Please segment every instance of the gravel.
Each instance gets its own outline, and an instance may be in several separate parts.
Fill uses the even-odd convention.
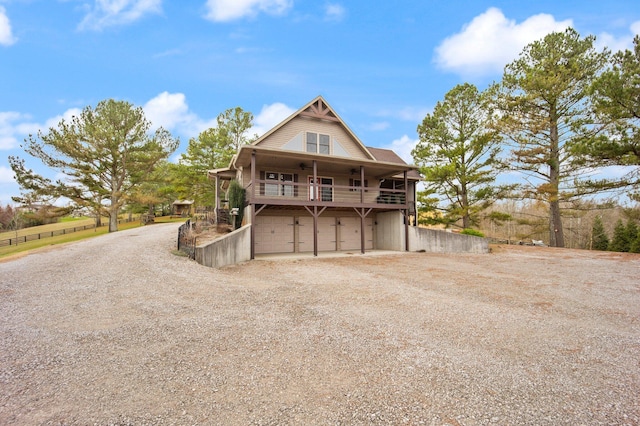
[[[263,260],[212,270],[174,253],[178,224],[156,224],[50,249],[0,263],[0,425],[260,425],[307,424],[335,425],[404,424],[417,425],[596,424],[640,425],[640,256],[534,247],[495,247],[490,255],[412,253],[311,259]]]

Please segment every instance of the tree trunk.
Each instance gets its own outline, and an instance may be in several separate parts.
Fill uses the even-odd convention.
[[[117,211],[115,212],[112,211],[109,218],[109,232],[117,232],[118,230],[118,218]]]
[[[564,238],[562,222],[561,218],[559,202],[557,200],[550,203],[550,219],[549,223],[550,227],[550,247],[564,247]]]
[[[559,142],[557,118],[557,112],[553,104],[550,111],[550,144],[549,167],[549,185],[548,194],[549,210],[550,214],[549,219],[550,241],[549,245],[552,247],[564,247],[564,239],[559,198],[560,174],[560,159]]]
[[[461,186],[461,195],[462,215],[463,229],[469,228],[471,224],[469,208],[468,195],[467,186],[463,183]]]
[[[109,232],[118,232],[118,225],[119,197],[116,195],[111,195],[111,204],[109,208]]]

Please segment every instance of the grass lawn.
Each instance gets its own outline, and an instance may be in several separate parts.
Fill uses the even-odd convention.
[[[0,247],[0,259],[19,254],[27,254],[29,251],[49,246],[62,244],[103,235],[108,233],[108,226],[103,226],[96,229],[89,229],[52,237],[49,237],[9,246]],[[73,227],[80,227],[86,224],[90,224],[94,223],[92,218],[63,223],[59,223],[28,228],[20,230],[18,235],[27,235],[50,232],[53,230],[58,230]],[[139,221],[118,224],[118,230],[124,230],[142,226]],[[157,217],[154,223],[183,222],[185,219],[172,219],[168,216],[164,217]],[[0,234],[0,239],[9,238],[15,238],[15,232],[6,232]]]
[[[96,221],[92,218],[73,218],[74,220],[70,221],[64,218],[59,222],[50,224],[19,229],[17,233],[18,237],[29,235],[42,233],[43,234],[54,231],[76,227],[81,227],[87,225],[93,225]],[[6,231],[0,233],[0,240],[16,237],[16,231]]]

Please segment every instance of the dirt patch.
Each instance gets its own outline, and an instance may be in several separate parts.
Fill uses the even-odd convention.
[[[214,241],[228,234],[233,231],[233,227],[230,225],[212,225],[204,223],[196,223],[191,232],[191,236],[195,237],[198,245],[203,245]]]

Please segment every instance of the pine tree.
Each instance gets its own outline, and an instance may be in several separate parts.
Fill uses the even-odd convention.
[[[609,239],[605,231],[601,218],[597,216],[594,221],[592,231],[592,250],[600,250],[607,251],[609,244]]]
[[[627,228],[624,224],[620,218],[616,223],[614,230],[613,237],[609,245],[608,250],[618,252],[628,252],[630,247],[630,243],[628,237]]]
[[[586,170],[581,160],[572,154],[572,146],[578,142],[589,141],[596,135],[596,127],[590,116],[589,91],[592,83],[607,63],[607,52],[596,52],[594,35],[583,38],[571,27],[561,33],[550,33],[542,39],[526,46],[518,59],[506,66],[501,84],[496,87],[496,100],[499,111],[499,129],[511,146],[511,152],[506,162],[511,169],[525,176],[526,182],[522,187],[524,197],[544,202],[549,207],[549,245],[555,247],[564,247],[564,233],[560,210],[570,202],[592,191],[580,183]]]
[[[416,163],[420,166],[427,188],[426,196],[433,194],[447,204],[444,208],[445,215],[439,219],[445,223],[453,223],[461,218],[463,228],[468,228],[478,220],[479,213],[490,206],[496,198],[498,189],[493,186],[498,171],[497,160],[501,138],[490,126],[492,114],[487,105],[487,95],[481,92],[472,84],[466,83],[455,87],[446,94],[443,101],[437,103],[432,114],[427,114],[422,123],[417,128],[420,140],[412,154]]]
[[[627,239],[629,243],[629,247],[630,249],[631,245],[636,239],[638,235],[638,228],[635,222],[631,220],[630,219],[627,223],[626,227]]]
[[[632,253],[640,253],[640,233],[639,231],[635,239],[631,242],[630,249],[629,251]]]
[[[153,135],[149,134],[151,123],[145,118],[143,109],[127,102],[109,99],[99,102],[95,108],[87,107],[78,115],[68,120],[62,119],[56,127],[50,127],[48,134],[40,130],[36,136],[31,135],[25,140],[24,151],[65,177],[55,182],[28,169],[21,158],[10,156],[9,162],[23,193],[21,197],[14,197],[15,201],[23,202],[44,197],[67,197],[77,206],[88,208],[98,216],[109,215],[109,232],[118,231],[118,214],[129,198],[148,178],[157,165],[178,148],[179,140],[161,127]]]

